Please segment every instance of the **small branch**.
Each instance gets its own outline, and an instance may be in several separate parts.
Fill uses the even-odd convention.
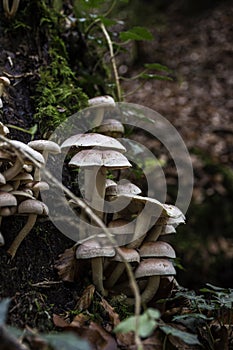
[[[108,32],[104,24],[101,21],[100,26],[101,30],[102,30],[107,42],[109,49],[111,62],[112,64],[113,72],[115,80],[117,92],[118,101],[120,102],[122,100],[121,89],[120,85],[118,72],[117,68],[116,63],[114,52],[112,42]]]

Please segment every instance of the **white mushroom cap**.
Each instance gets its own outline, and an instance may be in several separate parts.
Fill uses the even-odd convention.
[[[44,158],[40,153],[32,149],[32,148],[20,141],[15,140],[11,140],[10,143],[15,147],[18,149],[20,149],[26,154],[26,158],[27,158],[27,154],[31,157],[33,158],[39,163],[43,165],[45,163]],[[6,146],[5,144],[6,148],[8,148],[10,147],[7,143]],[[28,161],[31,163],[33,163],[30,160]]]
[[[118,184],[117,188],[117,192],[119,195],[122,194],[128,194],[137,195],[141,193],[142,192],[140,188],[134,184],[130,182],[127,181],[126,183]]]
[[[33,176],[30,174],[26,172],[20,172],[19,174],[14,177],[11,181],[23,181],[25,183],[34,181],[33,180]]]
[[[85,242],[85,243],[78,246],[76,250],[76,258],[79,259],[90,259],[98,257],[113,257],[115,254],[115,249],[111,247],[100,246],[100,245],[97,241],[93,239],[94,240],[89,240]]]
[[[9,86],[10,84],[10,80],[6,77],[4,76],[0,76],[0,83],[1,83],[5,86]]]
[[[0,184],[6,184],[6,180],[3,174],[1,172],[0,174]]]
[[[103,96],[99,96],[92,98],[88,100],[88,103],[90,107],[95,106],[103,105],[106,106],[110,106],[115,107],[115,102],[113,98],[110,96],[107,95]]]
[[[18,207],[18,213],[21,214],[31,214],[44,215],[48,215],[48,208],[43,202],[36,200],[32,199],[28,199],[20,203]]]
[[[150,258],[145,260],[141,261],[139,265],[135,271],[135,277],[138,278],[143,278],[151,276],[175,275],[177,273],[176,272],[173,265],[169,260],[163,259]]]
[[[72,147],[73,146],[81,148],[89,148],[96,147],[106,149],[117,150],[122,152],[126,151],[125,147],[118,141],[115,139],[111,137],[100,134],[94,133],[88,133],[86,134],[77,134],[70,137],[66,140],[65,140],[61,146],[61,149],[68,148]]]
[[[46,140],[33,140],[28,143],[28,147],[29,146],[33,149],[40,152],[46,151],[46,152],[54,154],[58,154],[62,152],[61,151],[60,146],[56,143],[52,141]]]
[[[16,206],[17,204],[17,200],[16,200],[15,196],[8,192],[4,192],[0,191],[0,207],[5,207]]]
[[[79,167],[84,167],[88,168],[93,166],[100,167],[105,166],[103,167],[114,169],[121,169],[131,167],[131,165],[126,157],[119,152],[118,151],[110,150],[103,150],[92,149],[88,150],[85,150],[81,151],[74,156],[69,163],[69,165]]]
[[[171,245],[166,242],[158,241],[154,242],[146,242],[140,247],[139,251],[140,257],[145,258],[154,258],[159,257],[172,258],[176,258],[176,254],[174,250]]]
[[[9,130],[8,127],[6,127],[1,121],[0,124],[0,135],[7,136],[5,135],[9,134]]]

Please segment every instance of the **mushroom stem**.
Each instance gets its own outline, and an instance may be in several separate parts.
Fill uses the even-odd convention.
[[[37,214],[29,214],[26,224],[24,226],[18,234],[11,245],[7,252],[9,254],[10,254],[12,259],[13,259],[21,243],[31,230],[34,226],[36,222],[37,216]]]
[[[107,289],[108,288],[112,288],[116,283],[124,271],[125,269],[125,263],[123,262],[118,262],[117,266],[115,268],[111,274],[108,278],[105,285]]]
[[[17,158],[13,166],[8,169],[7,170],[3,172],[3,176],[5,177],[6,181],[9,181],[13,179],[22,169],[24,164],[22,163],[21,159]]]
[[[93,283],[96,287],[97,290],[104,296],[108,295],[107,294],[106,290],[104,289],[103,282],[103,258],[101,257],[96,257],[91,259],[92,273],[92,279]]]
[[[3,246],[5,244],[4,240],[4,236],[3,238],[1,231],[0,233],[0,246]],[[2,220],[2,216],[0,216],[0,228],[1,226]]]
[[[148,233],[147,237],[146,237],[145,241],[153,242],[157,241],[162,232],[163,228],[163,225],[154,225]]]
[[[105,192],[106,172],[106,168],[104,167],[102,167],[98,169],[96,175],[96,180],[92,195],[92,206],[97,215],[101,218],[99,219],[103,219],[104,214],[103,212],[104,206]],[[97,207],[98,209],[98,210],[96,209]]]
[[[148,280],[147,284],[144,290],[141,295],[141,302],[142,304],[146,304],[151,301],[156,294],[158,290],[160,282],[160,276],[158,275],[154,276],[150,276]],[[131,305],[132,305],[135,303],[135,299],[133,298],[127,298],[127,303]]]

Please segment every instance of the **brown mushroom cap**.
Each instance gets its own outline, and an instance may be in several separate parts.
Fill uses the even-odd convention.
[[[6,192],[0,191],[0,207],[5,207],[16,206],[17,204],[17,200],[16,200],[15,196],[8,192]]]
[[[140,262],[139,266],[136,268],[135,273],[135,277],[138,278],[143,278],[151,276],[175,275],[177,273],[176,272],[173,265],[169,260],[163,259],[150,258]]]
[[[132,262],[140,262],[140,256],[137,250],[129,248],[123,247],[121,247],[117,249],[119,249],[122,255],[122,256],[117,252],[116,254],[111,260],[119,262],[125,262],[123,261]]]
[[[48,215],[48,208],[43,202],[33,199],[29,199],[20,203],[18,207],[18,213],[21,214],[29,214],[44,215]]]
[[[52,141],[46,140],[33,140],[28,143],[28,147],[29,146],[33,149],[40,152],[45,152],[43,151],[54,154],[58,154],[62,152],[61,151],[60,146],[56,143]]]
[[[119,121],[115,119],[107,119],[97,128],[97,132],[98,132],[105,135],[115,137],[119,137],[123,135],[124,133],[124,128],[123,124]]]
[[[122,152],[126,151],[125,147],[118,141],[115,139],[111,137],[100,134],[94,133],[88,133],[86,134],[77,134],[72,136],[63,142],[62,146],[61,144],[61,149],[68,148],[72,147],[73,146],[81,148],[89,148],[96,147],[106,149],[117,150]]]
[[[103,167],[114,169],[121,169],[131,167],[131,165],[125,156],[120,153],[120,152],[112,150],[103,150],[92,149],[88,150],[85,150],[81,151],[74,156],[69,163],[69,165],[79,167],[84,167],[88,168],[93,166],[100,167],[105,166]]]
[[[89,240],[85,242],[85,243],[78,246],[76,250],[76,258],[79,259],[90,259],[98,257],[113,257],[115,254],[115,249],[111,247],[100,246],[100,245],[97,241],[93,239],[94,240]]]
[[[5,185],[1,185],[0,187],[0,191],[6,192],[10,192],[15,189],[13,187],[10,183],[6,183]]]
[[[155,241],[157,242],[146,242],[140,247],[139,251],[140,257],[145,258],[154,258],[159,257],[172,258],[176,258],[176,254],[174,250],[171,245],[165,242],[159,241]]]

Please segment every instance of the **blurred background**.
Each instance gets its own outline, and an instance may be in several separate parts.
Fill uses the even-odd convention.
[[[233,142],[233,102],[232,87],[233,83],[232,60],[233,47],[232,36],[233,1],[195,1],[191,0],[163,1],[149,1],[133,0],[125,7],[120,8],[121,14],[125,13],[126,23],[145,26],[151,30],[155,40],[147,42],[139,42],[131,51],[131,56],[127,56],[122,62],[120,68],[126,75],[131,76],[140,72],[143,63],[157,62],[166,66],[172,70],[173,82],[151,80],[146,82],[144,86],[137,90],[139,84],[137,80],[123,83],[127,102],[134,102],[151,108],[162,114],[177,128],[190,152],[193,164],[195,180],[192,202],[186,215],[187,221],[186,225],[179,227],[176,236],[171,239],[180,259],[181,269],[178,269],[178,280],[180,284],[186,287],[197,289],[208,282],[223,287],[233,287]],[[173,165],[167,162],[164,167],[169,187],[168,201],[175,199],[176,175]],[[151,144],[149,139],[148,146],[155,147]],[[157,150],[158,157],[161,152]]]

